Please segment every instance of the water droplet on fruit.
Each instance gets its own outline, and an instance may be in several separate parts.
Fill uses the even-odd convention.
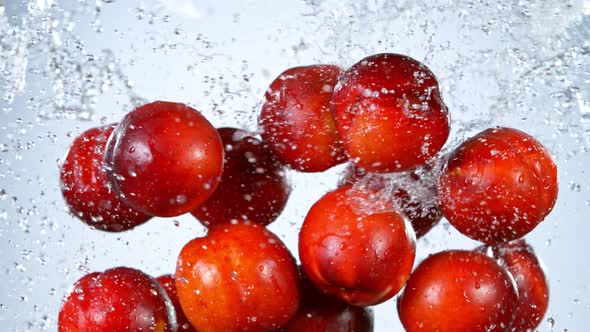
[[[175,201],[178,204],[183,204],[187,202],[187,198],[186,196],[181,194],[182,195],[177,195]]]

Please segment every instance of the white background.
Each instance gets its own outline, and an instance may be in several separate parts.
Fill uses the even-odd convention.
[[[447,148],[484,129],[496,125],[513,126],[534,135],[550,149],[559,167],[560,196],[553,213],[527,238],[546,265],[551,290],[549,310],[539,331],[585,331],[590,323],[589,249],[590,215],[588,133],[590,126],[588,51],[590,47],[588,5],[580,1],[376,1],[315,0],[301,1],[176,0],[172,1],[32,1],[0,0],[5,12],[0,15],[0,93],[9,99],[0,102],[0,256],[2,264],[0,288],[0,323],[2,331],[55,331],[60,299],[69,286],[86,273],[123,265],[135,267],[156,276],[173,271],[179,250],[188,240],[204,234],[204,228],[190,216],[153,220],[126,233],[110,234],[92,230],[67,214],[59,189],[57,161],[77,134],[97,124],[115,122],[133,107],[129,97],[184,102],[202,111],[215,126],[237,126],[255,131],[258,102],[270,82],[288,67],[317,63],[332,63],[347,67],[367,55],[384,52],[404,53],[425,62],[439,78],[452,118],[452,135]],[[327,191],[334,188],[342,166],[321,174],[289,174],[294,189],[291,198],[281,217],[270,226],[297,256],[297,233],[308,208]],[[418,243],[417,261],[446,248],[472,248],[476,245],[443,222]],[[377,332],[402,331],[395,308],[395,299],[374,308]],[[47,66],[53,56],[60,68]]]

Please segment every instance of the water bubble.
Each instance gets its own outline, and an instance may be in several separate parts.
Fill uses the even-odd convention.
[[[573,181],[570,181],[568,184],[568,188],[573,191],[580,192],[581,190],[581,186],[580,184]]]
[[[14,263],[15,269],[20,272],[26,272],[27,269],[21,264],[18,263]]]

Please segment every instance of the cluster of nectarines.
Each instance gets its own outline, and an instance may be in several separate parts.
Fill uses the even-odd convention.
[[[59,332],[180,331],[373,331],[373,316],[365,307],[385,302],[401,292],[398,299],[399,318],[407,331],[526,331],[536,328],[548,305],[548,285],[533,249],[521,239],[550,214],[557,197],[557,169],[546,149],[534,138],[513,128],[491,128],[467,140],[448,155],[441,152],[450,134],[449,117],[436,77],[423,63],[399,54],[379,54],[367,57],[345,71],[331,64],[292,68],[279,75],[266,91],[259,116],[260,136],[235,128],[214,128],[204,116],[188,105],[156,101],[129,112],[119,123],[88,130],[75,139],[61,167],[62,193],[72,214],[95,229],[112,232],[129,230],[155,216],[168,217],[191,213],[209,230],[206,236],[192,240],[180,252],[175,273],[154,279],[139,270],[120,267],[82,277],[65,297],[59,316]],[[350,164],[338,187],[321,198],[309,210],[299,234],[300,267],[279,238],[264,227],[280,215],[292,191],[285,177],[287,168],[302,172],[321,172],[346,161]],[[413,270],[417,238],[425,235],[443,216],[461,233],[485,245],[472,251],[448,250],[429,256]]]

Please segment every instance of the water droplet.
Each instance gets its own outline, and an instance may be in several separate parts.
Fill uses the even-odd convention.
[[[183,204],[187,202],[187,197],[185,195],[179,194],[181,195],[177,195],[175,201],[179,204]]]
[[[581,186],[580,184],[573,181],[570,181],[568,184],[568,188],[573,191],[580,192],[581,190]]]

